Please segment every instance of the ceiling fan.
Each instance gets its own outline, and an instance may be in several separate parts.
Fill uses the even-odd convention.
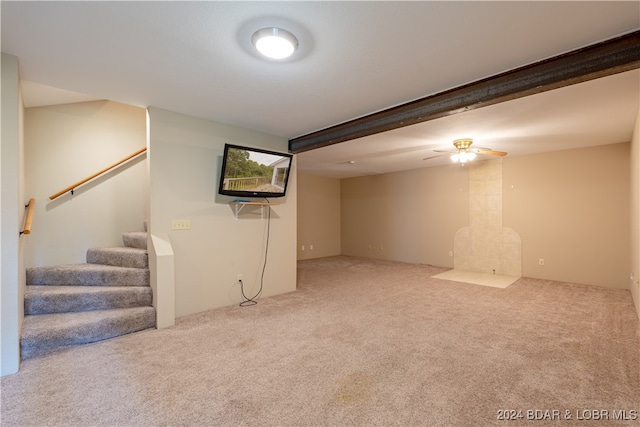
[[[454,139],[453,144],[456,150],[434,150],[435,152],[444,153],[425,158],[422,160],[427,160],[443,156],[449,154],[452,161],[461,163],[462,164],[475,159],[478,154],[496,156],[502,157],[507,155],[507,152],[493,150],[486,148],[470,148],[474,141],[470,138]]]

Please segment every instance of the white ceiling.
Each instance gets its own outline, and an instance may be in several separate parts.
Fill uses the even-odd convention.
[[[640,1],[572,2],[456,2],[13,2],[1,1],[2,51],[19,57],[25,102],[29,106],[97,99],[106,99],[142,107],[153,106],[288,138],[292,138],[619,35],[640,29]],[[449,146],[454,138],[473,137],[476,145],[509,152],[509,156],[629,141],[638,112],[640,74],[637,70],[299,154],[298,168],[330,176],[343,177],[444,164],[447,158],[423,161],[436,147]],[[272,25],[279,25],[297,34],[301,47],[291,60],[280,62],[262,60],[251,50],[250,37],[256,29]]]

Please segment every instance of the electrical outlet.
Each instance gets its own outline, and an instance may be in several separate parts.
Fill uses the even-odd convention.
[[[310,250],[313,250],[314,248],[313,244],[312,243],[309,247]]]
[[[241,282],[243,277],[242,274],[237,274],[237,281],[240,282]]]
[[[449,253],[449,257],[453,257],[453,251],[449,251],[448,255]]]
[[[544,266],[545,264],[545,260],[541,258],[539,260],[539,264],[540,266]]]
[[[301,245],[301,251],[304,251],[305,250],[305,246],[303,245]]]
[[[184,219],[178,219],[176,220],[172,220],[172,229],[175,230],[187,230],[191,228],[190,224],[190,220]]]

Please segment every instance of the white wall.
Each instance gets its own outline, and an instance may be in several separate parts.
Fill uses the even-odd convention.
[[[414,263],[422,263],[452,268],[454,258],[448,254],[454,249],[454,235],[461,228],[468,225],[469,187],[467,168],[449,166],[431,167],[391,173],[351,178],[341,180],[341,221],[342,255],[348,255]]]
[[[300,260],[341,255],[340,226],[340,179],[324,177],[298,171],[297,180],[298,193],[297,198],[298,207],[297,224],[297,259]]]
[[[639,110],[635,125],[631,143],[630,166],[631,173],[630,186],[630,203],[631,207],[630,214],[630,254],[631,274],[629,278],[629,285],[639,320],[640,318],[640,110]]]
[[[507,157],[503,159],[503,224],[521,234],[522,242],[522,275],[529,277],[627,289],[630,269],[629,262],[630,170],[629,166],[630,144],[621,143],[523,156]],[[539,265],[539,259],[544,259],[544,265]]]
[[[22,230],[25,212],[24,205],[28,202],[24,194],[23,160],[23,107],[19,84],[19,65],[16,56],[2,54],[1,67],[1,103],[0,186],[1,190],[0,201],[0,234],[1,238],[0,253],[1,307],[1,375],[7,375],[18,371],[20,359],[19,339],[23,317],[25,277],[23,257],[24,240],[31,237],[26,235],[20,238],[18,232]]]
[[[502,190],[503,226],[513,230],[522,237],[522,276],[628,289],[629,267],[629,194],[630,188],[629,143],[621,143],[532,155],[507,157],[502,160]],[[447,255],[453,248],[454,234],[469,223],[469,190],[468,167],[449,165],[355,178],[343,179],[341,183],[342,237],[342,254],[448,267],[453,267],[453,258]],[[539,258],[545,259],[545,266],[539,266]]]
[[[229,143],[263,148],[283,152],[288,151],[286,139],[150,107],[149,110],[150,230],[153,235],[167,234],[172,244],[175,258],[175,280],[176,316],[179,317],[222,306],[237,304],[241,301],[240,287],[236,281],[238,274],[242,274],[246,293],[252,295],[259,290],[268,221],[260,219],[259,208],[247,207],[237,220],[229,203],[234,198],[217,195],[217,190],[224,144]],[[296,179],[295,161],[290,175],[288,196],[272,200],[280,205],[272,207],[268,259],[264,280],[263,296],[268,296],[296,290]],[[172,219],[185,219],[190,221],[190,230],[171,230]]]
[[[25,126],[25,158],[27,196],[36,198],[33,231],[26,246],[25,261],[28,267],[85,262],[87,249],[93,247],[122,246],[122,232],[141,231],[148,207],[148,185],[145,153],[77,189],[74,195],[67,193],[52,201],[48,197],[146,146],[146,113],[144,109],[108,101],[95,101],[33,108],[26,109]]]

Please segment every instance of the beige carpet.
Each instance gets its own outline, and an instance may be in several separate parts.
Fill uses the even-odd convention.
[[[505,289],[435,279],[430,276],[446,271],[434,267],[342,257],[299,262],[298,274],[299,291],[261,300],[255,307],[228,307],[182,318],[175,327],[142,332],[25,361],[18,374],[1,378],[1,426],[516,426],[577,426],[638,425],[638,420],[589,422],[578,418],[590,410],[624,411],[629,419],[640,409],[640,330],[629,291],[522,278]],[[571,415],[572,420],[527,420],[527,410],[548,410]],[[523,417],[512,421],[498,420],[505,409]]]
[[[451,270],[432,276],[435,278],[459,282],[495,287],[504,289],[519,279],[519,277],[515,276],[498,275],[457,270]]]

